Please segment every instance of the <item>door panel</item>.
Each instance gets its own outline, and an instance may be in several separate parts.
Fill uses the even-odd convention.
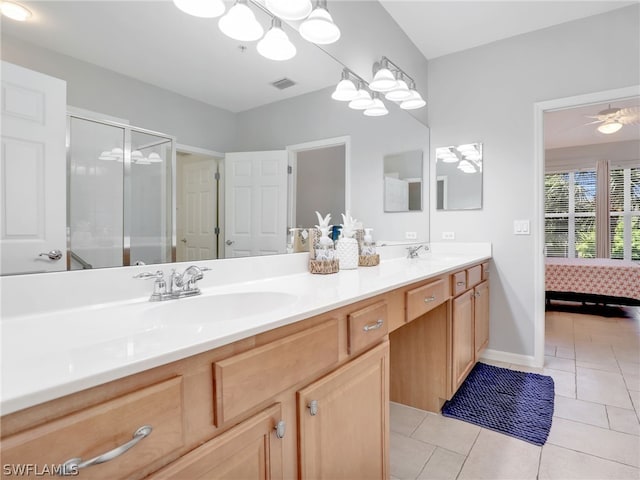
[[[66,82],[2,61],[2,138],[0,184],[0,202],[3,206],[0,215],[0,244],[3,251],[1,269],[2,274],[28,273],[66,270],[66,154],[65,145],[66,123]],[[57,261],[38,254],[60,249],[62,256]]]

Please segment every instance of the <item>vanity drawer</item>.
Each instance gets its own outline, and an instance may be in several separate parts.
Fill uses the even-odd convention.
[[[486,262],[481,265],[482,269],[482,279],[483,281],[489,279],[489,262]]]
[[[79,463],[99,456],[131,441],[135,431],[148,424],[153,430],[128,451],[106,462],[80,469],[74,478],[106,479],[129,478],[141,478],[151,472],[143,470],[153,464],[155,469],[171,460],[169,454],[183,446],[183,422],[182,377],[175,378],[150,386],[6,438],[2,442],[2,464],[21,465],[57,466],[68,460],[81,458]]]
[[[388,334],[388,327],[387,304],[384,300],[352,313],[348,315],[348,333],[349,354],[360,351],[367,347],[376,343]]]
[[[468,269],[467,270],[467,287],[470,288],[478,284],[482,279],[482,265],[477,265]]]
[[[406,296],[406,321],[408,322],[417,318],[446,301],[450,295],[449,293],[448,282],[444,279],[440,279],[415,289],[407,291]]]
[[[461,271],[451,275],[452,287],[454,297],[455,296],[467,290],[467,277],[466,270]]]
[[[337,319],[331,319],[319,325],[265,345],[214,363],[214,399],[215,425],[219,427],[229,420],[240,415],[255,406],[273,397],[280,392],[336,364],[339,360],[338,323]]]

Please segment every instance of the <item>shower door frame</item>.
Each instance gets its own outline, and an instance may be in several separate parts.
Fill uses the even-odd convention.
[[[177,243],[176,220],[176,137],[174,136],[151,130],[133,126],[129,124],[103,119],[75,113],[67,112],[66,123],[66,155],[67,177],[66,200],[67,260],[67,271],[71,271],[72,252],[71,237],[71,217],[70,213],[71,195],[71,122],[73,118],[122,129],[124,137],[123,149],[123,233],[122,266],[131,266],[131,212],[125,207],[132,204],[131,168],[132,164],[131,158],[132,148],[131,140],[132,132],[135,132],[167,139],[171,145],[170,162],[168,173],[171,179],[169,184],[171,189],[170,214],[170,258],[169,262],[174,263],[176,259],[176,247]]]

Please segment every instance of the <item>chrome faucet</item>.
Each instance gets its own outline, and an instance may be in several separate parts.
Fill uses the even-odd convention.
[[[407,258],[411,259],[419,257],[418,256],[418,251],[423,248],[424,248],[425,252],[429,250],[429,246],[424,244],[418,244],[420,245],[416,245],[408,247],[407,248]]]
[[[147,279],[151,278],[155,279],[153,292],[148,301],[162,301],[181,298],[190,296],[199,295],[201,292],[197,285],[197,281],[201,280],[204,276],[203,272],[211,270],[210,268],[191,265],[182,273],[177,273],[175,269],[172,269],[168,284],[164,278],[164,273],[160,270],[153,272],[145,272],[135,275],[134,278],[143,278]]]

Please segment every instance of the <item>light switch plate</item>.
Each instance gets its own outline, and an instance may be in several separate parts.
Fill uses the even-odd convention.
[[[517,235],[529,235],[530,233],[530,221],[528,220],[514,220],[514,234]]]
[[[418,239],[417,238],[417,232],[405,232],[405,239],[412,240]]]
[[[452,240],[455,239],[455,233],[453,232],[442,232],[442,239],[448,240]]]

